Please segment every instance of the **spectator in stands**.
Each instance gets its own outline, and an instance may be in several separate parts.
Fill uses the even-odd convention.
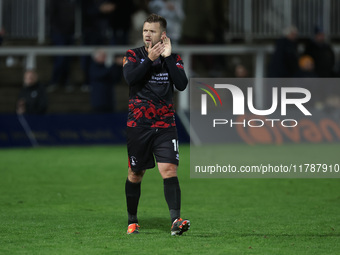
[[[301,78],[317,78],[318,76],[315,71],[314,65],[314,61],[312,57],[308,55],[304,55],[299,58],[299,70],[296,75],[296,77]],[[324,102],[326,97],[325,94],[324,87],[319,85],[321,84],[314,82],[310,82],[312,83],[308,84],[308,89],[312,92],[313,96],[310,101],[309,103],[314,106],[318,109],[322,109],[324,106]]]
[[[112,35],[109,43],[112,45],[125,45],[129,44],[129,34],[131,29],[132,21],[132,16],[135,11],[135,5],[133,0],[115,0],[113,1],[115,8],[110,16],[110,26]]]
[[[334,77],[335,54],[330,44],[326,42],[325,35],[323,31],[319,27],[315,27],[314,34],[314,38],[309,40],[306,44],[304,54],[309,55],[313,58],[315,65],[315,70],[316,74],[320,77]]]
[[[247,68],[242,64],[238,64],[235,66],[234,75],[237,78],[249,78],[249,73]]]
[[[167,0],[153,0],[149,2],[149,10],[152,12],[164,17],[167,21],[167,35],[171,40],[172,44],[178,44],[179,41],[181,36],[182,28],[182,20],[183,22],[185,16],[184,13],[182,5],[182,0],[175,0],[171,1]]]
[[[91,101],[92,107],[95,112],[99,112],[103,113],[108,112],[112,112],[115,110],[114,89],[115,84],[120,81],[122,74],[122,57],[120,56],[115,58],[115,64],[107,66],[107,55],[106,51],[102,49],[99,49],[94,52],[93,56],[93,60],[91,63],[89,74],[90,79],[91,95]]]
[[[17,108],[16,110],[17,114],[44,114],[47,109],[47,95],[45,89],[38,80],[38,76],[35,70],[26,70],[24,74],[23,87],[19,94],[17,104]]]
[[[275,50],[271,58],[269,66],[268,75],[270,77],[276,77],[280,78],[289,77],[294,77],[298,70],[298,56],[297,43],[298,31],[295,26],[289,26],[284,31],[284,35],[282,38],[278,39],[276,43]]]
[[[114,0],[84,0],[81,2],[82,18],[82,36],[83,44],[91,46],[98,45],[104,45],[108,42],[107,38],[107,34],[110,28],[110,17],[117,7]]]
[[[140,45],[144,43],[142,37],[140,36],[142,33],[143,27],[139,24],[143,24],[143,23],[149,15],[148,2],[148,0],[135,0],[135,4],[136,10],[132,16],[132,25],[131,29],[130,38],[131,44],[136,45]]]
[[[74,44],[75,13],[76,4],[77,0],[51,0],[49,6],[50,14],[51,32],[51,36],[52,44],[56,46],[66,46]],[[70,93],[74,88],[70,81],[70,68],[71,56],[56,56],[54,59],[54,63],[52,77],[47,91],[52,92],[60,85],[65,86],[65,90]]]
[[[83,45],[88,46],[93,46],[104,45],[108,44],[108,40],[107,35],[110,28],[110,17],[116,8],[117,7],[113,0],[81,0],[82,24],[82,41]],[[90,56],[83,56],[81,59],[81,65],[83,70],[84,78],[84,83],[81,87],[82,91],[87,91],[89,86],[90,80],[89,73],[92,60]]]
[[[299,58],[299,69],[297,73],[296,72],[296,77],[303,78],[314,78],[318,77],[314,70],[314,61],[312,57],[308,55],[304,55]]]

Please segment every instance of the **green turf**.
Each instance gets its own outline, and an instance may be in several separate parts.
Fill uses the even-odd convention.
[[[192,226],[190,231],[179,237],[170,237],[170,221],[163,193],[162,181],[157,170],[150,170],[144,177],[139,212],[141,231],[140,235],[126,236],[126,209],[124,191],[127,158],[125,146],[108,147],[70,147],[0,150],[0,254],[206,254],[340,254],[340,179],[190,179],[189,166],[189,146],[181,146],[181,161],[179,175],[182,191],[182,215],[191,219]],[[322,158],[326,161],[334,161],[334,152],[331,157],[327,151],[339,150],[337,145],[300,145],[303,150],[303,157],[315,158],[318,152],[327,150]],[[237,151],[247,154],[250,161],[255,160],[260,154],[259,150],[269,153],[274,147],[270,146],[253,147],[245,145],[231,145],[230,152]],[[299,150],[298,144],[279,147],[283,151]]]

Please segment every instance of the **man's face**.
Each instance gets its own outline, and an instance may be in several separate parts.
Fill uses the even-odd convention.
[[[102,50],[98,50],[95,54],[94,58],[95,62],[96,62],[100,64],[105,64],[105,63],[107,56],[106,52]]]
[[[26,71],[24,75],[24,82],[25,86],[30,86],[36,83],[37,79],[37,76],[35,72],[31,71]]]
[[[153,23],[151,23],[145,22],[143,26],[143,40],[146,48],[148,48],[151,42],[151,47],[152,47],[160,41],[163,34],[165,34],[165,31],[162,31],[159,22]]]

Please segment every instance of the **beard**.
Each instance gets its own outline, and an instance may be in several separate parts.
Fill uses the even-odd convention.
[[[145,41],[144,43],[146,48],[149,48],[150,43],[152,48],[153,46],[152,41],[148,42]]]
[[[153,46],[155,45],[159,42],[161,41],[160,37],[159,40],[155,41],[155,42],[152,40],[148,42],[147,42],[144,40],[145,47],[148,48],[149,48],[149,44],[151,44],[151,47],[155,47]]]

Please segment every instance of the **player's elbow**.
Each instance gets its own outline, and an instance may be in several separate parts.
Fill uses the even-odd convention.
[[[187,85],[181,86],[176,86],[175,84],[176,89],[180,91],[184,91],[186,89]]]
[[[176,89],[180,91],[184,91],[186,88],[188,83],[188,79],[186,78],[184,79],[179,82],[175,83],[175,85]]]

